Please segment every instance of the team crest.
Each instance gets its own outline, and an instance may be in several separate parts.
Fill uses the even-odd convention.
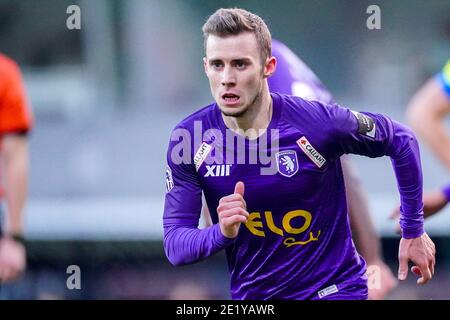
[[[297,173],[299,166],[298,167],[298,162],[297,153],[293,150],[285,150],[287,151],[282,151],[277,153],[276,155],[278,172],[282,175],[287,177],[291,177],[295,175]]]

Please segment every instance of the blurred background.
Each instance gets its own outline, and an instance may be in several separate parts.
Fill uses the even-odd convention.
[[[201,27],[207,17],[220,7],[242,7],[258,14],[268,23],[272,36],[284,42],[312,68],[341,104],[353,109],[384,113],[402,122],[407,101],[426,79],[439,72],[450,55],[450,4],[449,0],[344,1],[334,0],[312,1],[282,0],[278,1],[114,0],[77,1],[73,0],[0,0],[0,51],[15,59],[21,67],[35,118],[35,126],[31,136],[31,181],[26,216],[26,235],[29,240],[27,272],[21,280],[7,288],[9,299],[74,299],[147,298],[151,299],[200,298],[228,299],[228,273],[223,254],[195,265],[175,268],[168,263],[162,248],[162,217],[165,189],[164,175],[166,150],[171,130],[183,118],[212,100],[202,64],[203,50]],[[354,158],[368,193],[375,224],[382,237],[385,257],[396,273],[398,237],[388,216],[399,200],[389,159]],[[448,209],[427,222],[426,228],[438,247],[437,277],[427,286],[417,287],[413,276],[391,293],[390,299],[450,299],[450,213]],[[423,145],[422,158],[426,189],[437,188],[450,180],[447,172]],[[68,265],[80,265],[82,290],[68,290],[66,285]],[[381,30],[368,30],[366,7],[376,3],[381,9]],[[81,30],[68,30],[66,8],[77,4],[81,10]]]

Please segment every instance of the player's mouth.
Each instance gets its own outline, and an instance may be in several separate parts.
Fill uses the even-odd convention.
[[[239,103],[240,99],[241,98],[237,95],[232,93],[226,93],[222,95],[222,99],[225,105],[230,107],[235,106]]]

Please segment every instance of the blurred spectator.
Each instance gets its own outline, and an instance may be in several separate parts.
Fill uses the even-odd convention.
[[[0,191],[0,200],[4,199],[5,209],[5,225],[0,237],[0,282],[5,283],[17,279],[26,267],[26,255],[23,236],[23,213],[27,192],[28,168],[28,149],[27,134],[30,130],[32,121],[19,68],[13,61],[4,55],[0,55],[0,159],[1,181],[4,189]]]

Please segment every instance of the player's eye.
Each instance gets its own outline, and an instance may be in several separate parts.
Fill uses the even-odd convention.
[[[218,61],[212,61],[210,65],[215,69],[219,69],[223,67],[223,63]]]
[[[244,69],[247,65],[244,61],[238,61],[235,63],[235,67],[240,70]]]

